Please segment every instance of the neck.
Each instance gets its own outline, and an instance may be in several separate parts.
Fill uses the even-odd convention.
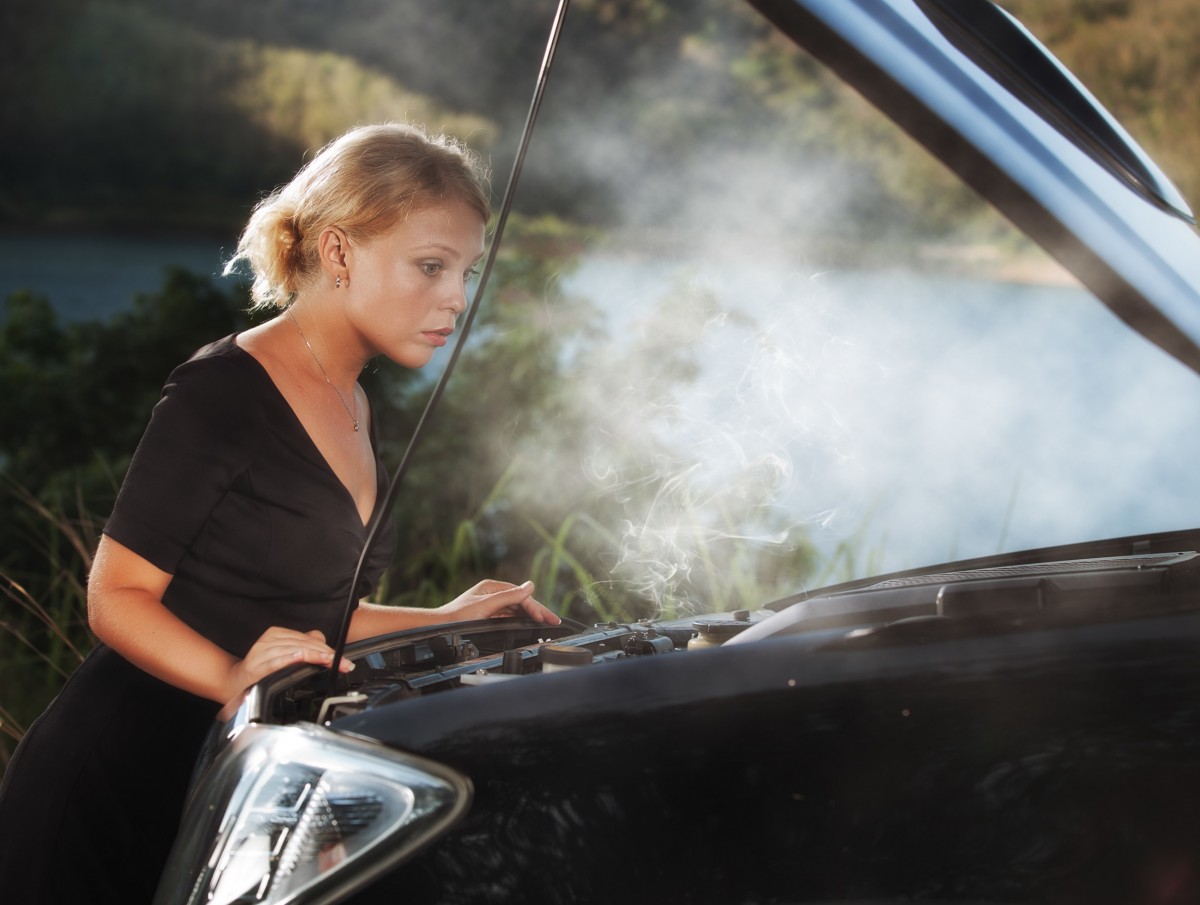
[[[336,394],[351,423],[354,431],[359,431],[361,422],[359,415],[357,397],[355,390],[357,372],[352,372],[349,387],[345,392],[340,388],[331,376],[329,367],[327,367],[292,310],[288,308],[283,315],[295,327],[301,341],[307,349],[322,379]]]
[[[288,332],[299,334],[303,341],[300,348],[307,353],[311,363],[319,363],[320,376],[345,394],[351,393],[366,362],[350,349],[350,344],[340,339],[339,327],[323,315],[321,306],[306,307],[294,302],[280,318]]]

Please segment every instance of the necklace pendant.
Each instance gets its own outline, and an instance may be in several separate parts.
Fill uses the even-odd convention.
[[[316,353],[289,307],[283,312],[296,328],[301,338],[311,355],[325,381],[336,394],[347,414],[351,419],[354,431],[358,432],[360,428],[360,423],[357,417],[357,401],[355,397],[353,410],[339,389],[334,385]]]

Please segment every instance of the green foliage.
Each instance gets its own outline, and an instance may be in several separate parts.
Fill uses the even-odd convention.
[[[132,307],[105,323],[60,324],[48,299],[20,290],[9,297],[0,329],[0,452],[6,473],[36,494],[56,475],[102,462],[110,469],[131,453],[169,371],[194,351],[197,338],[225,336],[245,324],[243,295],[224,293],[207,280],[176,269],[168,272],[162,290],[134,298]]]
[[[451,114],[429,98],[400,88],[391,78],[343,56],[212,36],[161,17],[155,10],[94,1],[59,23],[60,31],[41,57],[21,75],[21,89],[0,102],[0,122],[9,120],[9,104],[27,104],[35,112],[20,122],[21,141],[0,146],[0,163],[8,177],[0,199],[0,222],[68,224],[95,223],[133,227],[152,225],[227,231],[241,224],[252,198],[291,176],[306,153],[360,122],[412,118],[462,135],[486,149],[493,130],[485,117]]]
[[[36,12],[6,13],[39,51],[24,57],[12,92],[0,100],[0,123],[23,140],[0,146],[0,164],[9,176],[0,192],[0,222],[149,224],[225,229],[241,221],[251,198],[287,178],[303,155],[356,122],[407,117],[463,136],[494,157],[496,172],[505,172],[540,57],[550,10],[541,0],[342,1],[335,17],[317,0],[214,0],[201,4],[183,0],[57,0]],[[578,222],[613,223],[617,214],[609,181],[624,167],[670,175],[687,157],[743,148],[788,160],[844,187],[845,201],[837,213],[814,223],[810,211],[797,211],[796,227],[855,238],[919,231],[936,238],[950,221],[983,209],[973,195],[738,0],[587,0],[573,6],[525,183],[534,209]],[[1195,91],[1200,10],[1192,0],[1005,0],[1072,68],[1152,151],[1189,197],[1200,195],[1200,118]],[[607,122],[604,132],[622,137],[619,156],[577,139]],[[980,217],[980,233],[990,240],[993,227]]]

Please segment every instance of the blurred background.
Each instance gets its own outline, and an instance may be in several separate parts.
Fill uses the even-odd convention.
[[[1175,485],[1191,463],[1156,458],[1159,449],[1196,448],[1177,423],[1200,424],[1186,401],[1192,379],[1124,332],[1060,270],[889,124],[736,0],[574,0],[501,258],[477,327],[396,509],[400,551],[381,598],[411,605],[439,605],[482,576],[537,581],[541,600],[582,621],[733,609],[873,572],[1105,534],[1183,526],[1194,510]],[[247,325],[243,283],[219,273],[252,206],[325,143],[355,123],[406,119],[462,137],[491,163],[497,201],[505,186],[556,3],[546,0],[11,0],[0,7],[0,76],[0,461],[0,762],[91,644],[84,616],[84,580],[98,533],[166,374],[200,345]],[[1192,201],[1200,200],[1200,0],[1004,0],[1129,129]],[[380,363],[365,374],[393,464],[402,452],[440,364],[415,374]],[[1157,477],[1152,510],[1143,484],[1102,503],[1096,494],[1119,460]],[[1131,380],[1177,405],[1169,420],[1126,392]],[[1059,355],[1074,344],[1081,357],[1102,349],[1108,365],[1099,378]],[[1061,428],[1086,422],[1094,454],[1080,462],[1078,436]],[[1040,415],[1015,404],[1033,397],[1048,402]],[[1023,383],[995,376],[1015,362]]]

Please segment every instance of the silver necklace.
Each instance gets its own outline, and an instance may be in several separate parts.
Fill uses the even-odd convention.
[[[334,390],[352,422],[354,431],[359,431],[360,423],[357,414],[357,402],[355,398],[353,411],[340,390],[333,384],[305,334],[290,309],[285,309],[285,313],[296,328],[300,336],[318,367],[327,384]]]

